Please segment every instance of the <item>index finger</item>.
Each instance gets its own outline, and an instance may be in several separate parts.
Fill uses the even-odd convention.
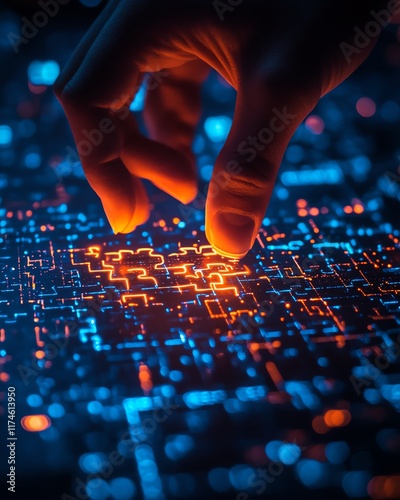
[[[67,115],[83,166],[89,182],[100,197],[107,215],[115,232],[129,232],[148,217],[148,201],[139,178],[146,171],[146,178],[157,181],[166,191],[186,203],[196,196],[196,176],[193,167],[184,155],[163,144],[143,138],[128,107],[134,95],[131,89],[138,88],[144,70],[157,60],[161,66],[165,62],[155,46],[160,43],[148,36],[153,20],[149,17],[144,2],[113,2],[107,13],[109,17],[100,31],[98,24],[94,26],[67,68],[67,75],[62,74],[55,86],[56,94],[62,104]],[[187,60],[194,57],[186,55],[183,59]],[[174,183],[170,179],[170,172],[174,177]],[[183,63],[175,57],[176,64]],[[128,161],[128,168],[123,160]],[[82,59],[85,48],[86,53]]]

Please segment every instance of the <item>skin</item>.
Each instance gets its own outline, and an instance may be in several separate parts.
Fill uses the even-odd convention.
[[[55,92],[67,115],[88,181],[99,196],[114,232],[129,233],[148,219],[150,202],[140,179],[147,179],[183,203],[189,203],[196,197],[197,185],[195,162],[191,147],[195,129],[201,114],[200,88],[210,69],[215,69],[237,92],[233,124],[227,139],[216,161],[206,203],[206,235],[211,245],[222,255],[241,259],[252,247],[268,205],[282,157],[295,130],[316,105],[319,99],[346,79],[367,58],[379,37],[375,37],[362,49],[346,58],[340,44],[345,42],[354,46],[355,26],[363,30],[372,19],[370,12],[387,9],[388,1],[370,0],[245,0],[223,12],[223,5],[218,13],[211,0],[111,0],[83,39],[55,84]],[[150,72],[157,73],[150,83],[143,115],[150,137],[142,136],[128,107],[145,74]],[[109,132],[95,136],[97,145],[89,149],[82,146],[92,131],[103,127]],[[252,143],[257,154],[242,153]],[[256,139],[260,135],[269,138],[267,145]],[[266,128],[276,130],[271,140]],[[277,121],[277,111],[287,117]]]

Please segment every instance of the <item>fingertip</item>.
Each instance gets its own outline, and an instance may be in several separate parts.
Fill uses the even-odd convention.
[[[178,194],[175,195],[176,199],[182,203],[186,205],[192,202],[196,198],[198,191],[197,186],[187,186],[186,188],[181,190]]]
[[[136,229],[136,227],[146,222],[150,215],[150,208],[147,194],[140,180],[123,170],[118,171],[119,163],[114,163],[112,168],[106,170],[107,175],[91,178],[91,184],[95,189],[102,203],[105,214],[109,222],[114,234],[126,234],[130,233]]]
[[[252,214],[242,213],[228,209],[223,209],[213,215],[208,222],[206,233],[208,240],[217,253],[225,257],[236,259],[241,259],[246,255],[253,245],[256,237],[256,225],[255,220]]]
[[[220,255],[227,258],[237,260],[239,260],[246,256],[249,250],[245,252],[240,254],[236,254],[231,252],[226,252],[223,250],[222,250],[213,244],[211,244],[212,248]]]
[[[131,232],[136,228],[136,224],[134,220],[134,212],[127,210],[123,212],[117,209],[118,208],[106,201],[102,200],[102,204],[107,218],[110,225],[115,235],[122,233],[127,233]]]

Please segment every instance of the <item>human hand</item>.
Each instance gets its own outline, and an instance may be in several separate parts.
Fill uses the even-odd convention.
[[[195,160],[191,148],[195,128],[201,115],[200,88],[211,66],[237,91],[234,119],[229,135],[216,161],[206,202],[206,235],[213,247],[224,256],[242,258],[253,244],[267,208],[282,157],[295,130],[315,106],[320,98],[347,78],[366,58],[375,44],[382,26],[388,23],[391,13],[400,11],[395,0],[190,0],[111,0],[84,38],[55,84],[55,91],[67,115],[87,179],[100,198],[114,232],[128,233],[147,220],[149,213],[149,200],[140,179],[147,179],[185,204],[193,201],[197,192]],[[147,95],[144,116],[150,139],[140,133],[129,106],[145,73],[156,72],[152,90]],[[372,20],[377,27],[376,35],[369,37],[367,26]]]

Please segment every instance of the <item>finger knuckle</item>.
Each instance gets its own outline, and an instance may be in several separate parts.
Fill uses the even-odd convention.
[[[263,195],[272,185],[275,179],[275,168],[271,165],[266,164],[263,161],[263,167],[243,168],[240,172],[230,177],[225,187],[226,191],[233,196],[243,197]]]
[[[54,92],[61,104],[70,106],[74,107],[81,106],[82,104],[90,102],[90,93],[85,87],[85,86],[79,83],[73,85],[71,81],[66,82],[62,79],[58,79],[55,83],[53,87]]]

